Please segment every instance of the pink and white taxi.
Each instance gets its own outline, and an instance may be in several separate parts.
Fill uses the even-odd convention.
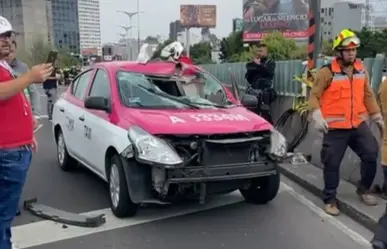
[[[219,194],[231,192],[239,189],[246,201],[258,204],[264,204],[272,200],[279,190],[280,178],[277,167],[278,161],[286,155],[286,142],[283,136],[262,118],[245,107],[253,108],[258,105],[256,97],[245,94],[240,101],[234,83],[231,91],[211,75],[199,67],[172,62],[151,61],[145,64],[134,62],[110,62],[97,64],[78,75],[68,89],[55,104],[53,114],[53,133],[57,146],[58,165],[66,172],[79,165],[83,165],[108,183],[112,210],[117,217],[134,216],[140,204],[149,203],[165,204],[190,199],[197,199],[203,204],[209,194]]]

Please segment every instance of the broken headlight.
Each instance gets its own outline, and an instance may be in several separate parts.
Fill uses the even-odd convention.
[[[137,126],[130,127],[128,132],[128,136],[130,140],[133,144],[135,149],[135,154],[137,159],[147,162],[168,165],[177,165],[183,163],[182,159],[179,156],[176,151],[163,140],[152,135],[147,132],[141,128]]]
[[[286,139],[280,132],[275,129],[272,129],[271,132],[271,142],[270,151],[269,149],[270,154],[275,156],[278,157],[285,157],[287,154],[287,143]]]

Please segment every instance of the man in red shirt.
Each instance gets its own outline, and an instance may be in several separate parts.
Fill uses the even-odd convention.
[[[12,249],[11,236],[11,224],[16,214],[20,198],[31,160],[32,152],[34,146],[33,123],[33,117],[31,108],[29,102],[22,91],[30,85],[43,82],[51,73],[53,69],[51,65],[43,64],[32,67],[29,72],[16,78],[11,68],[4,59],[10,54],[11,37],[13,32],[11,25],[8,20],[0,15],[0,190],[0,249]]]

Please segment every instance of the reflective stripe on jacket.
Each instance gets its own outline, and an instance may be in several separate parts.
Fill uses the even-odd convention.
[[[351,77],[344,73],[336,59],[331,62],[332,79],[331,83],[321,96],[320,104],[322,113],[324,118],[327,122],[329,128],[336,129],[349,129],[358,127],[363,121],[367,120],[368,114],[364,101],[366,77],[365,70],[360,60],[355,62],[354,67],[353,76]]]

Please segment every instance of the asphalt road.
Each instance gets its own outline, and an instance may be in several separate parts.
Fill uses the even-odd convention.
[[[56,148],[51,133],[51,124],[43,119],[43,128],[37,132],[39,150],[33,159],[24,193],[22,199],[37,197],[39,202],[71,212],[81,213],[86,212],[105,213],[107,222],[99,228],[84,228],[65,226],[49,221],[43,221],[23,211],[21,216],[16,218],[13,229],[15,243],[21,248],[52,249],[65,249],[69,248],[98,249],[108,248],[165,249],[183,248],[190,249],[240,248],[249,249],[263,248],[282,249],[324,249],[328,248],[353,249],[367,248],[367,242],[371,237],[371,233],[345,216],[334,218],[325,215],[320,208],[321,201],[284,177],[281,190],[277,198],[268,205],[258,206],[244,203],[242,197],[236,192],[228,195],[212,197],[207,205],[189,204],[177,206],[155,207],[142,208],[136,217],[128,219],[117,219],[110,212],[109,208],[107,185],[87,171],[82,169],[72,172],[62,172],[56,164]],[[46,99],[42,97],[42,104]]]

